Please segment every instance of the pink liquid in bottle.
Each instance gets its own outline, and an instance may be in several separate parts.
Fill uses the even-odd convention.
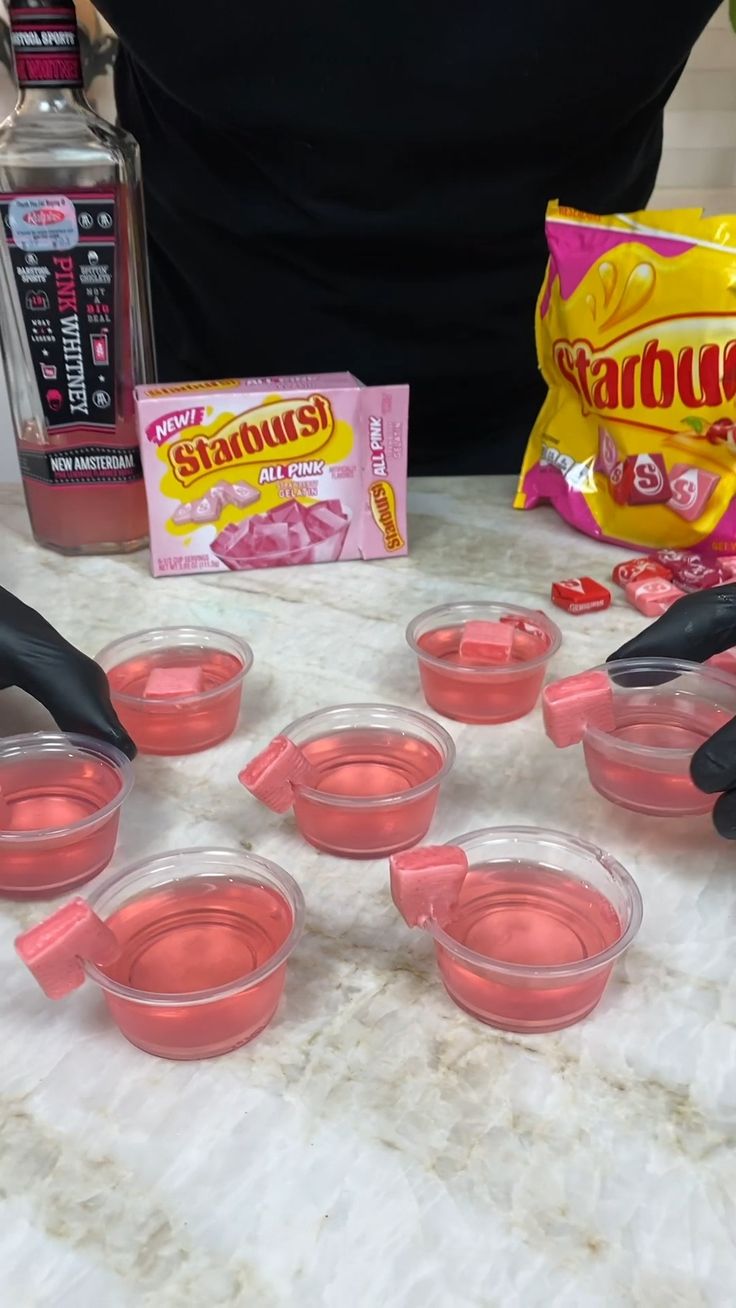
[[[118,832],[119,808],[95,823],[94,816],[122,795],[123,782],[116,768],[106,759],[55,751],[48,754],[31,752],[5,758],[0,764],[0,891],[19,897],[62,892],[91,879],[106,866],[112,855]]]
[[[349,857],[381,857],[418,842],[429,828],[438,799],[438,784],[416,795],[411,792],[439,775],[444,763],[441,753],[431,742],[397,731],[378,728],[356,728],[323,735],[300,746],[316,773],[316,780],[308,791],[296,789],[294,808],[297,822],[304,837],[318,848]],[[343,802],[330,803],[331,795]],[[391,797],[392,803],[381,803]]]
[[[645,690],[630,696],[614,695],[615,730],[607,735],[588,733],[582,741],[590,779],[595,789],[606,798],[632,810],[652,815],[703,814],[712,809],[716,796],[705,794],[694,785],[690,775],[690,762],[693,754],[710,736],[727,722],[731,716],[726,710],[692,696],[665,695],[659,687],[648,696]],[[681,750],[680,756],[648,755],[646,749],[662,751]],[[617,747],[618,743],[642,746],[642,754]]]
[[[25,496],[35,538],[42,544],[67,554],[126,551],[140,548],[147,539],[148,525],[145,493],[142,480],[120,483],[49,485],[29,477],[24,477]],[[44,445],[19,437],[18,446],[22,467],[24,454],[32,458],[42,447],[46,453],[64,455],[65,451],[79,452],[88,447],[93,451],[100,446],[100,434],[91,435],[83,429],[65,428],[63,435],[47,434]],[[126,423],[119,423],[114,437],[118,447],[138,451],[135,425],[132,415]]]
[[[520,1031],[543,1031],[561,1028],[587,1015],[600,1000],[613,964],[586,969],[586,964],[618,941],[624,932],[618,913],[608,898],[585,882],[537,863],[509,861],[474,868],[466,879],[457,910],[443,927],[447,936],[493,963],[521,965],[526,971],[512,974],[472,964],[453,953],[451,946],[436,941],[437,960],[445,987],[458,1005],[482,1021],[504,1029]],[[565,964],[580,964],[579,973],[550,979],[534,975],[534,969],[556,967]]]
[[[425,697],[429,705],[448,718],[471,723],[502,723],[526,715],[534,707],[541,690],[547,665],[540,663],[525,671],[525,664],[543,656],[551,646],[550,636],[540,630],[537,635],[525,634],[517,646],[509,664],[493,666],[484,670],[470,669],[461,662],[459,650],[464,628],[462,624],[429,631],[418,638],[420,676]],[[441,666],[422,660],[422,652],[442,661]]]
[[[243,662],[234,655],[218,649],[176,646],[136,655],[108,669],[112,701],[121,722],[142,753],[162,755],[177,755],[207,749],[227,738],[235,729],[241,705]],[[179,698],[145,698],[144,693],[151,672],[157,668],[198,668],[201,673],[202,691]]]
[[[106,919],[122,948],[121,956],[103,971],[109,979],[148,996],[191,996],[219,987],[230,987],[229,993],[205,1003],[145,1003],[104,990],[107,1005],[120,1030],[134,1045],[159,1056],[178,1059],[208,1058],[238,1047],[256,1036],[272,1020],[282,992],[286,973],[286,961],[248,989],[248,978],[271,959],[289,938],[295,917],[286,899],[272,887],[214,874],[175,882],[131,900]]]

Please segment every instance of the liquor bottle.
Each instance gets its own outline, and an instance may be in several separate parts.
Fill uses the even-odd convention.
[[[133,387],[153,378],[154,364],[139,152],[134,138],[100,118],[89,105],[83,90],[74,0],[58,0],[36,7],[27,0],[11,0],[9,12],[19,91],[16,107],[0,126],[0,328],[4,366],[26,500],[34,536],[38,543],[66,554],[129,552],[147,543],[147,519],[135,420]]]

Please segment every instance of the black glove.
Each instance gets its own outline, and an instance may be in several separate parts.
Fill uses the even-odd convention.
[[[64,640],[46,620],[7,591],[0,588],[0,687],[16,686],[27,692],[47,708],[62,731],[86,734],[117,746],[131,758],[135,756],[135,746],[121,725],[112,707],[106,675],[98,664]]]
[[[688,595],[678,601],[659,619],[612,655],[611,659],[642,657],[666,657],[701,662],[736,645],[736,584],[728,584]],[[691,776],[699,789],[709,794],[722,792],[714,808],[714,823],[719,833],[726,838],[736,839],[736,718],[718,731],[695,752],[691,766]]]

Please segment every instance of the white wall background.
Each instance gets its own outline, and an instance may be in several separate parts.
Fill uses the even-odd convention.
[[[690,62],[670,103],[665,118],[665,142],[662,162],[652,207],[702,206],[712,213],[736,211],[736,35],[731,31],[724,3],[694,50]],[[17,480],[17,467],[4,384],[0,378],[0,481]]]

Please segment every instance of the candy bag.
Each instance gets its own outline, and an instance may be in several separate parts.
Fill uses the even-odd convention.
[[[699,209],[598,217],[552,203],[548,206],[546,228],[550,259],[535,313],[538,360],[549,390],[526,449],[514,506],[525,510],[550,501],[566,521],[584,533],[613,543],[649,548],[694,546],[731,555],[736,549],[736,215],[706,218]]]

